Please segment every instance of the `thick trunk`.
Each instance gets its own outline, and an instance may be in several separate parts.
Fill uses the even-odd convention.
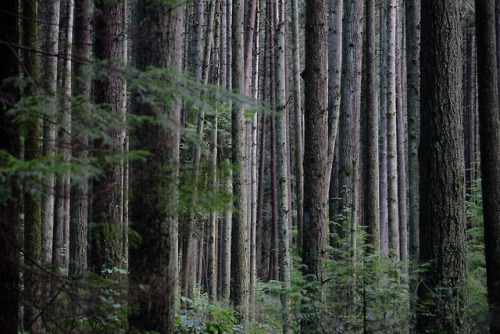
[[[123,228],[121,211],[123,183],[121,164],[114,162],[104,167],[103,173],[93,184],[92,221],[95,225],[91,230],[91,253],[89,265],[95,273],[101,274],[104,269],[122,268],[122,257],[123,253],[122,246]],[[95,57],[100,60],[107,61],[115,60],[122,57],[123,53],[121,38],[123,23],[123,4],[106,4],[100,2],[96,4],[94,19],[94,28],[96,32],[95,47]],[[95,102],[99,104],[106,104],[106,110],[116,116],[118,120],[122,120],[123,97],[123,80],[116,68],[111,68],[104,78],[98,78],[94,83],[94,90]],[[96,147],[104,150],[104,154],[116,155],[123,153],[123,134],[120,126],[115,126],[107,132],[111,140],[109,144],[96,143]]]
[[[494,0],[475,1],[478,71],[479,130],[480,136],[482,181],[486,264],[488,299],[490,311],[490,333],[500,333],[500,246],[498,242],[500,238],[500,185],[498,181],[500,177],[500,122],[498,88],[498,78],[495,68],[496,61],[495,54],[496,50],[495,31],[495,18],[493,14]]]
[[[147,102],[135,99],[131,110],[137,115],[154,116],[157,108],[168,116],[171,125],[147,123],[133,132],[135,149],[145,149],[152,153],[145,162],[137,161],[131,164],[131,188],[132,194],[130,206],[130,218],[134,228],[141,237],[141,242],[130,250],[130,282],[133,296],[137,298],[138,310],[129,316],[132,330],[152,330],[165,333],[174,332],[175,299],[177,276],[178,253],[177,249],[178,221],[175,209],[177,202],[179,164],[179,143],[180,103],[174,99],[171,104],[152,107]],[[160,67],[169,66],[177,71],[181,71],[183,6],[173,6],[141,0],[136,3],[135,62],[138,69],[143,70],[150,66]],[[145,285],[149,288],[141,289]]]
[[[344,228],[351,237],[351,247],[356,248],[356,231],[358,223],[359,201],[357,189],[359,185],[360,151],[360,142],[361,138],[360,127],[361,97],[362,40],[362,28],[363,8],[363,0],[344,2],[343,41],[342,67],[343,71],[341,87],[342,98],[340,108],[339,128],[341,140],[339,150],[339,181],[340,197],[338,213],[345,217]]]
[[[70,253],[69,266],[69,275],[78,277],[86,271],[87,267],[88,200],[88,177],[83,170],[79,176],[80,181],[72,179],[71,191],[70,214],[70,242],[69,249]],[[73,113],[73,123],[76,123],[79,116],[87,111],[86,105],[89,101],[90,97],[90,80],[85,77],[85,70],[81,62],[89,61],[91,49],[90,47],[91,39],[90,29],[91,17],[91,0],[76,1],[75,5],[74,40],[75,58],[81,61],[75,62],[75,75],[77,79],[74,84],[75,92],[83,97],[85,102],[78,108],[74,108]],[[78,158],[86,159],[88,155],[87,151],[88,141],[88,136],[84,130],[83,133],[75,134],[72,145],[73,151],[73,157]]]
[[[303,73],[305,88],[305,120],[304,125],[305,129],[304,140],[304,215],[302,261],[305,266],[304,273],[309,280],[322,282],[323,278],[323,258],[325,257],[327,232],[326,228],[327,220],[327,207],[329,175],[328,166],[328,115],[327,111],[328,105],[328,52],[327,48],[328,34],[328,2],[324,0],[306,0],[305,42],[305,69]],[[308,332],[317,331],[318,325],[311,320],[303,319],[302,324],[302,332]],[[321,292],[311,292],[311,298],[322,300]]]
[[[422,5],[422,50],[420,58],[421,68],[421,141],[419,151],[420,173],[420,193],[426,195],[421,197],[420,206],[420,263],[427,266],[421,282],[418,286],[418,295],[421,306],[417,311],[417,329],[419,333],[430,331],[454,333],[459,332],[463,324],[466,295],[465,287],[467,266],[465,228],[464,148],[462,131],[461,86],[462,72],[459,3],[449,0],[423,0]],[[446,26],[442,24],[443,20],[447,22]]]

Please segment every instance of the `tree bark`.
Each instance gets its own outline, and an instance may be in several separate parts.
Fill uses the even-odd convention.
[[[147,123],[133,131],[135,149],[146,149],[152,153],[145,162],[137,161],[131,164],[131,188],[132,194],[130,206],[130,215],[132,226],[142,238],[139,244],[130,248],[130,272],[131,292],[138,303],[138,310],[129,317],[132,330],[143,330],[170,333],[174,332],[175,297],[176,289],[178,253],[177,249],[178,221],[176,212],[179,165],[179,144],[180,104],[173,95],[171,105],[154,106],[167,115],[170,125]],[[183,6],[174,6],[141,0],[136,3],[135,39],[134,37],[135,63],[138,69],[143,70],[149,66],[162,67],[169,66],[176,71],[180,71],[182,63],[182,40]],[[138,100],[136,95],[132,108],[135,115],[154,116],[153,107],[145,101]]]
[[[75,277],[81,276],[87,269],[87,244],[88,222],[88,176],[85,170],[81,170],[80,181],[71,179],[70,226],[70,242],[69,277]],[[88,105],[90,98],[90,79],[86,75],[83,63],[90,61],[91,45],[91,0],[86,0],[82,1],[76,1],[75,6],[74,38],[75,58],[79,60],[75,64],[75,81],[73,85],[75,87],[74,94],[79,94],[84,98],[84,102],[78,108],[74,108],[72,116],[74,129],[78,129],[76,124],[79,117],[82,117],[85,112],[90,109]],[[78,134],[73,130],[72,156],[76,158],[86,159],[88,155],[88,136],[85,130]]]
[[[481,161],[484,220],[484,230],[488,301],[490,311],[489,324],[490,333],[500,333],[500,247],[497,242],[500,238],[500,185],[498,181],[500,177],[500,122],[498,88],[498,77],[495,70],[496,58],[494,0],[477,0],[475,4],[478,74],[479,129],[480,135]]]
[[[366,0],[366,47],[365,51],[366,67],[366,106],[362,109],[366,112],[364,117],[366,133],[366,145],[363,165],[365,178],[363,183],[364,189],[364,205],[363,209],[364,217],[364,225],[366,229],[367,237],[364,243],[372,245],[373,252],[379,250],[379,163],[378,140],[378,98],[375,61],[376,57],[375,44],[375,0]]]
[[[398,7],[397,0],[389,0],[387,4],[387,72],[387,163],[388,208],[389,256],[398,262],[400,257],[399,236],[398,190],[397,155],[397,122],[396,115],[397,111],[396,106],[396,40],[397,36],[396,29],[396,19]]]
[[[304,170],[304,215],[302,261],[305,266],[304,271],[306,279],[318,282],[323,281],[323,266],[322,261],[326,252],[328,181],[328,108],[328,53],[327,49],[328,33],[328,0],[306,0],[305,43],[305,68],[303,74],[305,89],[305,99]],[[318,329],[317,325],[310,319],[304,319],[301,324],[303,332],[312,332]],[[311,293],[311,298],[321,300],[322,293]]]
[[[463,323],[466,294],[465,286],[467,265],[465,229],[464,147],[462,134],[461,85],[462,73],[459,3],[449,0],[423,0],[422,5],[422,50],[420,58],[421,68],[421,140],[419,152],[420,172],[420,193],[426,195],[421,197],[420,206],[420,263],[426,265],[426,271],[418,287],[418,295],[421,306],[417,311],[417,332],[422,333],[428,331],[455,333],[460,331]]]
[[[234,174],[233,189],[235,197],[235,211],[233,215],[232,243],[231,269],[233,289],[233,300],[235,307],[237,318],[241,321],[244,327],[248,317],[249,278],[248,275],[249,268],[247,256],[249,250],[247,228],[248,230],[247,212],[248,208],[246,182],[246,173],[247,159],[245,147],[245,118],[244,114],[245,110],[243,104],[234,102],[233,104],[232,123],[232,163],[239,165]],[[234,0],[232,10],[232,89],[241,94],[245,93],[244,62],[244,0]]]
[[[24,308],[24,329],[34,334],[42,332],[42,323],[40,315],[41,291],[41,277],[38,269],[41,261],[41,201],[40,192],[34,192],[25,192],[24,206],[25,212],[24,223],[24,259],[27,269],[24,274],[24,292],[27,298]],[[26,50],[24,53],[24,64],[25,76],[28,78],[36,78],[38,71],[38,66],[37,55],[33,50],[38,49],[37,23],[38,18],[36,1],[23,0],[21,5],[22,9],[22,43]],[[25,160],[28,161],[38,159],[41,154],[39,120],[33,116],[26,123],[25,144]],[[35,83],[29,83],[24,92],[27,96],[36,96],[36,88]],[[29,180],[37,184],[40,182],[39,176]]]

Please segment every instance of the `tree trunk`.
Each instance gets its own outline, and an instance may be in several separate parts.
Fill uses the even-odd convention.
[[[387,167],[388,209],[389,252],[389,256],[398,262],[400,257],[399,250],[399,224],[398,201],[397,145],[397,119],[396,115],[397,111],[396,106],[396,46],[397,32],[396,19],[398,7],[397,0],[389,0],[387,4],[387,71],[387,140]]]
[[[387,63],[388,46],[387,43],[388,38],[387,21],[387,6],[388,0],[384,0],[381,6],[380,23],[381,28],[380,45],[381,50],[380,59],[380,116],[379,122],[380,126],[379,139],[379,174],[380,180],[379,184],[380,202],[380,248],[382,256],[387,257],[389,248],[388,207],[388,183],[387,146],[387,70],[388,72]]]
[[[297,241],[297,246],[300,251],[302,247],[303,224],[304,178],[303,162],[302,107],[300,75],[300,62],[299,23],[298,0],[291,0],[291,8],[292,16],[291,23],[292,27],[291,38],[292,49],[293,83],[293,97],[295,141],[295,163],[294,167],[295,175],[295,206],[297,209],[297,219],[296,226],[298,234]]]
[[[0,332],[8,334],[17,334],[20,322],[19,315],[19,293],[20,237],[19,233],[21,206],[21,191],[18,178],[14,175],[10,180],[2,182],[2,195],[11,195],[0,200],[0,295],[2,299],[0,306]],[[18,56],[10,44],[18,44],[19,32],[18,19],[19,5],[18,1],[3,1],[0,6],[0,39],[5,42],[0,44],[0,82],[7,78],[19,76]],[[7,154],[19,159],[21,150],[19,126],[11,116],[5,115],[7,111],[15,106],[19,98],[19,92],[14,86],[3,84],[1,92],[0,110],[0,151],[4,150]]]
[[[497,242],[500,238],[500,185],[498,181],[500,177],[500,122],[498,88],[498,76],[495,72],[496,56],[494,2],[493,0],[477,0],[475,4],[477,48],[478,70],[478,82],[479,122],[483,200],[484,220],[484,231],[487,279],[488,301],[490,312],[489,325],[490,333],[500,333],[500,247]]]
[[[284,0],[277,1],[275,17],[276,27],[276,49],[275,53],[276,59],[275,63],[276,67],[276,103],[279,113],[276,117],[276,140],[277,162],[278,214],[279,236],[279,279],[282,283],[282,290],[281,297],[283,320],[283,333],[287,333],[290,331],[289,306],[287,291],[290,287],[290,269],[291,265],[289,251],[289,236],[288,217],[289,213],[288,190],[288,170],[287,127],[285,106],[287,102],[285,86],[285,26],[284,13],[285,9]]]
[[[50,96],[53,105],[57,105],[56,97],[57,83],[57,68],[59,33],[60,0],[46,0],[46,19],[47,25],[45,39],[45,46],[44,51],[48,53],[45,57],[45,86]],[[50,265],[52,257],[52,246],[54,215],[54,185],[55,181],[53,173],[48,173],[44,178],[44,190],[42,194],[42,262],[46,265]],[[55,155],[55,142],[56,132],[55,127],[56,121],[54,109],[44,122],[43,131],[43,156],[52,157]]]
[[[180,104],[173,95],[173,102],[169,105],[154,106],[168,116],[171,125],[146,123],[141,127],[134,130],[133,135],[135,145],[134,149],[146,149],[152,153],[145,162],[137,161],[131,164],[131,188],[132,194],[130,206],[130,216],[134,228],[141,237],[140,243],[130,249],[130,278],[132,294],[138,302],[138,310],[129,316],[132,329],[170,333],[174,332],[175,297],[176,289],[178,253],[177,249],[178,221],[176,212],[179,165],[179,144]],[[136,3],[135,63],[138,69],[143,70],[150,66],[161,67],[168,66],[177,71],[181,71],[182,51],[183,6],[174,6],[141,0]],[[131,107],[135,115],[155,116],[153,106],[136,98]],[[165,166],[170,166],[166,171]]]
[[[235,211],[233,215],[232,243],[231,269],[233,288],[233,300],[235,307],[237,318],[241,321],[244,327],[248,317],[248,300],[249,280],[248,273],[249,269],[247,257],[248,249],[247,193],[246,184],[246,171],[247,159],[245,151],[245,118],[244,114],[245,110],[243,104],[234,102],[233,104],[232,123],[232,163],[239,165],[234,174],[233,189],[235,197]],[[244,0],[233,0],[232,17],[232,89],[241,94],[245,93],[244,66]]]
[[[115,161],[105,166],[102,174],[93,184],[92,221],[95,225],[91,230],[91,253],[89,265],[95,273],[102,274],[104,269],[122,268],[122,259],[123,253],[122,246],[123,228],[121,211],[123,183],[121,164]],[[110,144],[95,143],[96,148],[103,150],[99,154],[117,155],[123,153],[123,132],[119,123],[122,119],[123,97],[123,80],[115,66],[110,63],[106,66],[112,67],[105,72],[105,77],[100,77],[94,81],[94,95],[96,104],[105,104],[108,112],[116,116],[119,125],[111,128],[107,134],[111,140]],[[94,27],[96,35],[95,42],[95,57],[100,60],[107,61],[120,59],[123,54],[121,35],[123,34],[123,3],[117,4],[107,4],[103,2],[98,2],[95,7],[94,20]]]
[[[375,66],[376,52],[375,39],[376,35],[375,28],[375,0],[366,0],[366,47],[365,51],[366,67],[366,105],[363,109],[365,112],[364,120],[365,120],[366,145],[363,165],[365,178],[363,183],[364,189],[364,205],[363,209],[364,217],[364,225],[366,228],[367,237],[364,243],[372,245],[373,252],[379,250],[379,173],[378,130],[379,126],[378,119],[378,102],[376,70]]]
[[[352,249],[356,248],[356,233],[358,222],[359,199],[357,195],[357,189],[359,185],[360,145],[361,136],[360,129],[361,91],[362,47],[362,27],[363,9],[363,1],[356,0],[344,2],[343,44],[342,67],[343,71],[341,89],[342,98],[340,108],[339,128],[341,140],[339,149],[340,153],[339,160],[339,183],[340,197],[338,213],[344,216],[347,220],[344,229],[350,233]]]
[[[406,15],[406,42],[407,52],[406,56],[407,68],[407,112],[408,134],[408,242],[410,266],[410,310],[413,315],[416,310],[416,294],[417,282],[413,274],[417,265],[419,250],[419,167],[418,148],[420,140],[420,62],[419,58],[420,52],[420,0],[408,0],[405,5]]]
[[[41,261],[41,200],[40,193],[36,192],[25,192],[24,207],[25,212],[24,221],[24,259],[27,269],[24,274],[24,294],[28,297],[24,306],[24,330],[34,334],[41,333],[42,327],[42,323],[40,315],[41,289],[41,277],[38,268]],[[37,26],[37,1],[22,0],[22,43],[26,50],[24,53],[24,68],[26,77],[36,78],[38,71],[38,66],[37,55],[33,50],[38,49]],[[38,159],[41,154],[39,120],[35,117],[31,117],[26,123],[25,144],[25,160],[28,161]],[[28,96],[33,96],[37,95],[35,83],[30,83],[24,92]],[[34,179],[30,180],[36,184],[40,182],[39,177],[35,177]]]
[[[462,133],[461,86],[462,74],[459,3],[449,0],[423,0],[422,5],[422,49],[420,61],[421,65],[421,140],[419,152],[420,170],[420,192],[426,195],[421,197],[420,206],[420,263],[426,265],[426,270],[418,287],[418,295],[421,306],[417,311],[417,329],[419,333],[430,331],[453,333],[459,332],[464,320],[466,273],[467,268],[465,228],[464,150]],[[442,24],[445,19],[447,24]]]
[[[328,0],[306,0],[305,43],[305,69],[303,73],[305,88],[305,103],[304,166],[304,215],[302,261],[305,266],[304,273],[308,280],[319,282],[323,281],[323,266],[322,261],[325,256],[326,246],[326,237],[328,186],[329,175],[328,166],[328,115],[326,111],[328,107],[328,53],[327,49],[328,33]],[[304,319],[301,324],[303,332],[313,332],[318,330],[318,325],[311,320]],[[321,301],[322,295],[321,291],[315,293],[311,291],[311,298]]]
[[[401,261],[408,261],[408,244],[407,221],[407,206],[406,171],[405,140],[405,129],[404,118],[405,118],[403,80],[404,76],[403,62],[404,58],[402,55],[403,51],[404,43],[400,42],[400,33],[403,40],[404,38],[404,32],[396,32],[396,119],[397,141],[397,170],[398,214],[398,220],[399,224],[398,228],[399,236],[399,257]],[[400,26],[402,10],[398,7],[396,19],[396,27]]]
[[[88,217],[88,176],[84,169],[79,176],[80,181],[71,179],[70,226],[70,242],[69,277],[75,277],[81,276],[87,269],[87,249]],[[85,100],[79,108],[74,108],[72,116],[75,130],[77,128],[76,121],[81,117],[90,109],[87,105],[90,99],[90,79],[86,76],[83,64],[90,59],[91,47],[91,0],[86,0],[82,1],[76,1],[75,6],[74,38],[75,58],[79,60],[75,64],[75,78],[74,89],[75,95],[80,94]],[[88,155],[87,151],[88,141],[88,136],[86,132],[78,133],[73,131],[73,157],[77,158],[86,159]]]

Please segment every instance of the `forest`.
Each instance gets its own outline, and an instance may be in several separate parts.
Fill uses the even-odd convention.
[[[500,333],[500,0],[0,0],[0,333]]]

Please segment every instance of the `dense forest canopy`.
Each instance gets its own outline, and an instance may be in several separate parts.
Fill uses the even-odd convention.
[[[12,0],[0,2],[0,333],[500,333],[500,0],[191,0]]]

